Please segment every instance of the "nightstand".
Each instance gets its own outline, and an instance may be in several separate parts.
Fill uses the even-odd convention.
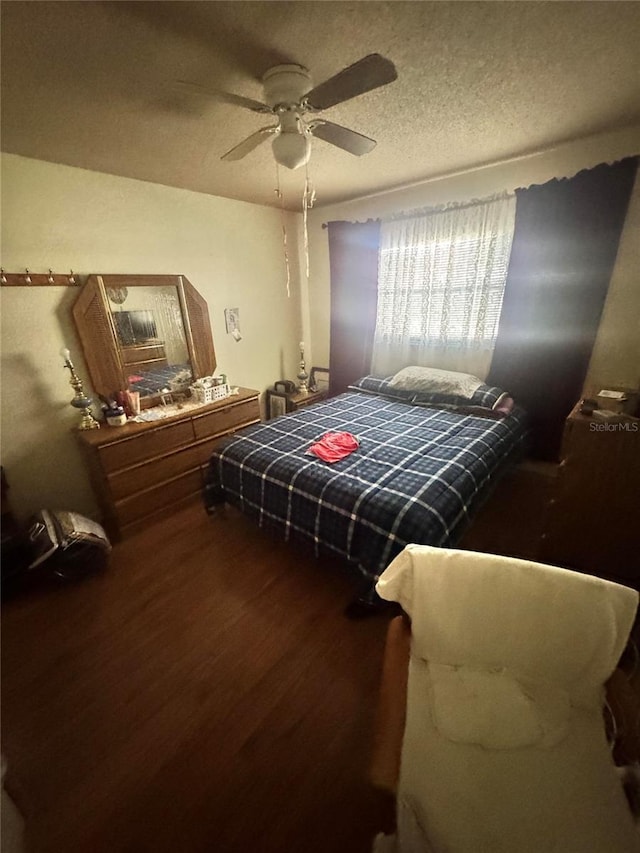
[[[269,389],[267,392],[267,418],[271,419],[286,413],[290,413],[323,400],[328,396],[328,390],[323,390],[303,392],[298,391],[286,393]]]
[[[287,411],[289,412],[296,411],[302,408],[326,399],[327,395],[327,390],[317,390],[319,391],[298,392],[288,396],[287,405]]]
[[[566,420],[555,494],[549,509],[547,530],[543,540],[542,555],[545,562],[587,572],[636,587],[640,584],[640,551],[638,533],[638,490],[640,486],[640,418],[628,416],[612,421],[605,421],[581,413],[578,403]]]

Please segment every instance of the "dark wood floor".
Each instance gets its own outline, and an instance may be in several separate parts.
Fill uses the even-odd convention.
[[[387,620],[384,616],[357,622],[345,620],[342,609],[355,592],[354,581],[331,565],[263,534],[233,511],[211,521],[197,505],[115,547],[109,571],[79,584],[43,589],[4,603],[2,628],[3,750],[9,765],[7,785],[26,818],[29,849],[37,853],[120,853],[219,851],[223,853],[369,851],[372,837],[389,819],[367,779],[372,724]]]
[[[231,509],[211,520],[197,504],[116,546],[109,570],[80,584],[42,588],[4,603],[2,628],[3,751],[9,762],[7,786],[25,815],[31,853],[195,853],[348,852],[369,851],[374,833],[389,826],[393,809],[368,785],[367,774],[387,619],[384,615],[353,623],[343,616],[344,607],[358,590],[354,579],[327,560],[316,560],[307,550],[275,540]],[[507,475],[481,510],[461,546],[536,560],[552,479],[534,469]]]
[[[25,816],[31,853],[200,853],[299,853],[357,853],[370,850],[374,833],[391,825],[392,807],[367,782],[374,708],[379,683],[387,618],[382,615],[355,623],[344,618],[342,610],[357,590],[353,578],[327,560],[315,560],[308,551],[277,541],[232,510],[212,520],[196,504],[115,547],[109,570],[78,585],[47,586],[4,602],[2,659],[3,753],[8,760],[7,786]],[[536,559],[552,480],[533,468],[504,478],[463,541],[463,547]]]

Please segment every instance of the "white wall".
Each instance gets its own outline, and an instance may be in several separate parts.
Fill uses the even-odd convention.
[[[277,378],[294,377],[297,371],[297,344],[302,335],[297,236],[300,216],[287,214],[293,271],[291,298],[287,299],[280,210],[9,155],[2,155],[2,265],[6,271],[60,272],[184,274],[208,301],[219,371],[227,373],[231,383],[263,390]],[[21,516],[41,506],[72,508],[91,515],[96,506],[72,431],[78,417],[68,404],[73,394],[58,351],[65,342],[83,379],[89,379],[69,312],[78,291],[62,287],[2,287],[2,460],[9,481],[11,502]],[[243,339],[238,344],[225,332],[224,307],[239,307]]]
[[[480,198],[499,192],[550,180],[555,177],[569,177],[582,169],[640,153],[640,126],[559,146],[543,153],[514,159],[492,166],[427,181],[408,187],[349,202],[314,209],[310,215],[309,237],[311,260],[309,303],[311,356],[315,364],[329,364],[330,280],[327,230],[321,224],[336,220],[364,221],[370,218],[383,218],[398,212],[438,204]],[[640,283],[638,276],[640,257],[640,181],[637,181],[632,199],[586,384],[612,383],[636,387],[640,384]],[[317,190],[321,201],[321,186]]]

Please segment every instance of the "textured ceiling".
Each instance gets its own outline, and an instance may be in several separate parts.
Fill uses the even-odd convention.
[[[290,61],[308,66],[316,84],[369,53],[378,52],[395,61],[398,81],[325,112],[327,118],[378,139],[374,152],[359,159],[316,140],[309,171],[322,205],[551,146],[556,143],[640,121],[640,2],[6,2],[2,4],[2,150],[31,157],[264,204],[274,204],[275,168],[269,142],[238,163],[220,163],[220,155],[266,122],[263,116],[175,90],[174,80],[186,79],[262,99],[260,77],[272,65]],[[288,206],[293,206],[301,191],[305,171],[280,170]]]

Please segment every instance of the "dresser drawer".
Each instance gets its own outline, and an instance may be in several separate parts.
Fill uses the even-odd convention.
[[[131,497],[116,502],[115,506],[119,523],[125,525],[165,508],[191,495],[199,493],[202,487],[202,479],[200,469],[190,471],[184,475],[136,494]]]
[[[224,407],[211,413],[194,418],[193,422],[195,435],[197,439],[230,431],[237,427],[259,419],[259,407],[257,398],[240,403]]]
[[[135,494],[198,467],[200,463],[200,452],[198,444],[190,447],[150,461],[146,463],[108,475],[108,479],[112,496],[117,501]]]
[[[111,472],[136,464],[193,442],[194,436],[191,420],[187,420],[176,424],[158,427],[139,436],[124,440],[112,445],[107,445],[100,448],[99,453],[101,464],[106,471]]]

